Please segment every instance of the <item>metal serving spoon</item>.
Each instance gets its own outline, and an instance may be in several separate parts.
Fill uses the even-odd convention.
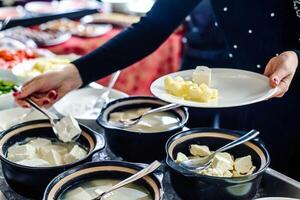
[[[123,120],[119,120],[120,123],[116,123],[117,127],[122,128],[127,128],[136,124],[139,123],[142,118],[147,115],[152,113],[156,113],[165,111],[177,108],[181,106],[181,105],[174,103],[170,104],[169,104],[153,109],[152,109],[137,117],[129,119]]]
[[[113,74],[111,78],[107,88],[105,92],[101,94],[102,95],[98,98],[93,106],[94,110],[92,114],[99,115],[99,114],[102,110],[105,105],[109,103],[109,95],[119,76],[121,72],[119,69],[118,71]]]
[[[0,32],[2,30],[7,26],[11,19],[11,17],[6,17],[2,23],[0,23]]]
[[[180,163],[179,165],[184,168],[188,170],[193,172],[197,172],[205,169],[208,168],[211,163],[213,159],[216,154],[227,150],[237,146],[246,142],[256,137],[260,132],[256,130],[251,130],[251,131],[231,142],[220,148],[208,156],[201,158],[187,160]]]
[[[33,108],[40,112],[48,118],[52,127],[53,131],[58,139],[60,140],[59,134],[57,128],[58,123],[62,120],[58,118],[53,118],[50,113],[50,112],[45,109],[40,107],[33,101],[29,98],[28,97],[25,101],[30,104]],[[75,141],[80,137],[81,134],[77,134],[70,140]],[[18,92],[21,90],[16,86],[14,86],[13,89],[13,91]]]
[[[104,197],[113,191],[118,189],[141,178],[151,173],[158,168],[161,164],[159,161],[154,161],[154,162],[150,164],[150,165],[124,180],[111,187],[111,188],[106,191],[102,193],[97,197],[92,199],[93,200],[101,200],[106,198]]]

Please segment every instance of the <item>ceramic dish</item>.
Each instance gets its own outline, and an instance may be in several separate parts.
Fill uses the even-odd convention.
[[[52,60],[64,60],[63,62],[67,61],[70,62],[78,58],[79,58],[79,56],[75,54],[69,54],[65,55],[57,55],[45,58],[38,58],[24,61],[18,64],[12,69],[12,73],[17,77],[18,81],[19,82],[23,83],[33,78],[38,75],[42,74],[43,72],[38,71],[37,73],[33,70],[37,63],[46,62]],[[47,67],[45,63],[43,66],[44,68],[43,70]],[[55,70],[55,68],[54,68],[50,70],[48,69],[47,71]],[[61,65],[57,65],[58,67]]]
[[[182,105],[191,107],[212,108],[218,108],[233,107],[251,104],[266,100],[274,95],[276,91],[276,87],[275,89],[270,88],[268,79],[266,76],[256,73],[248,71],[236,69],[212,68],[212,83],[210,87],[217,89],[219,92],[219,96],[218,100],[211,101],[207,103],[204,103],[186,100],[172,95],[167,92],[164,87],[164,80],[166,76],[177,77],[175,76],[180,76],[187,80],[191,80],[192,75],[195,70],[189,70],[176,72],[162,77],[153,82],[151,86],[151,92],[157,97],[163,100],[168,102],[177,103]]]
[[[192,199],[211,200],[218,200],[222,199],[231,200],[246,200],[253,199],[255,196],[259,187],[262,176],[264,172],[267,168],[270,162],[270,158],[268,153],[261,141],[256,139],[226,151],[235,157],[239,157],[251,155],[252,159],[253,165],[257,167],[253,174],[241,177],[229,178],[209,176],[199,174],[188,171],[178,165],[174,160],[178,152],[182,152],[186,154],[189,152],[189,146],[192,144],[197,144],[206,145],[213,151],[235,139],[242,133],[234,131],[220,129],[206,128],[190,129],[174,135],[168,140],[166,147],[167,157],[166,162],[170,169],[170,173],[171,183],[178,195],[183,199],[188,200]]]
[[[0,10],[0,20],[5,20],[6,17],[10,17],[12,19],[19,19],[25,16],[25,12],[23,8],[20,6],[16,6],[18,7],[1,7]]]
[[[50,138],[56,138],[48,120],[40,120],[38,121],[34,121],[22,123],[11,128],[1,133],[0,148],[1,146],[0,157],[2,166],[3,174],[7,183],[9,184],[11,188],[21,195],[32,198],[41,199],[42,196],[45,189],[48,184],[54,177],[68,169],[89,161],[91,161],[93,154],[101,150],[105,147],[105,141],[102,135],[95,132],[83,125],[79,125],[83,131],[77,142],[88,149],[88,153],[86,157],[80,160],[68,164],[50,167],[31,167],[17,164],[8,160],[6,156],[9,147],[17,142],[23,141],[27,138],[37,137]]]
[[[34,110],[29,109],[25,109],[21,108],[17,107],[19,108],[13,108],[0,111],[0,131],[3,131],[17,124],[22,123],[28,121],[38,120],[42,119],[46,119],[46,117],[39,112]]]
[[[172,129],[167,130],[158,132],[147,133],[139,131],[132,131],[115,127],[109,121],[109,115],[114,112],[132,108],[158,107],[166,104],[166,102],[160,100],[154,97],[138,96],[134,97],[130,97],[116,100],[109,103],[103,110],[97,121],[105,130],[105,134],[108,143],[112,152],[128,161],[135,162],[151,162],[155,160],[160,160],[165,158],[164,147],[165,143],[169,137],[178,132],[181,131],[188,119],[188,114],[187,109],[182,107],[169,111],[167,111],[171,113],[178,117],[180,122],[177,126]]]
[[[106,91],[107,88],[104,87],[99,85],[100,89],[90,88],[85,88],[73,91],[69,93],[54,105],[55,110],[59,113],[66,116],[67,115],[71,115],[76,118],[79,119],[96,119],[99,115],[101,113],[96,112],[95,114],[93,107],[98,98],[100,97],[102,93]],[[109,97],[111,101],[117,99],[125,97],[129,95],[114,89],[110,92]],[[77,100],[80,99],[80,101]]]
[[[44,194],[44,200],[54,200],[58,199],[67,191],[75,187],[79,184],[88,180],[97,179],[116,179],[121,180],[126,178],[140,170],[146,166],[142,164],[135,164],[126,162],[116,161],[104,161],[102,162],[87,163],[69,170],[58,176],[49,184]],[[163,196],[162,175],[157,173],[152,173],[134,183],[142,186],[147,189],[150,193],[153,200],[162,200]],[[125,200],[129,198],[124,197]]]

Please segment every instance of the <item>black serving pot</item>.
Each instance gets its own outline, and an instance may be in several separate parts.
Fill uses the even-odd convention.
[[[259,186],[263,173],[270,163],[270,157],[265,147],[259,139],[252,140],[227,151],[228,153],[232,154],[235,158],[244,156],[251,155],[253,163],[257,168],[255,172],[251,175],[242,177],[230,178],[217,177],[202,175],[190,172],[180,167],[175,161],[178,152],[182,152],[189,155],[189,146],[192,144],[198,144],[207,145],[210,149],[215,150],[235,139],[242,133],[223,129],[203,128],[193,129],[176,134],[169,139],[166,145],[167,157],[166,162],[170,169],[170,173],[171,183],[178,194],[182,199],[190,200],[190,199],[213,200],[249,200],[254,198]]]
[[[23,123],[15,126],[1,133],[0,148],[1,146],[0,157],[2,166],[3,174],[10,187],[18,193],[26,197],[41,199],[45,189],[51,180],[59,174],[68,169],[86,162],[91,161],[93,154],[101,150],[105,147],[105,141],[103,136],[80,124],[83,133],[77,141],[78,142],[89,149],[88,155],[83,159],[69,164],[50,167],[33,167],[20,165],[10,161],[6,157],[7,151],[10,146],[29,137],[57,138],[56,137],[53,132],[50,124],[48,120],[40,120],[36,121],[32,121]]]
[[[104,161],[100,162],[86,163],[71,169],[61,174],[51,181],[46,190],[44,194],[44,200],[54,200],[59,199],[59,197],[67,191],[86,181],[98,179],[120,179],[120,181],[129,177],[142,169],[148,165],[142,164],[137,164],[119,161]],[[149,191],[152,196],[153,200],[162,200],[163,196],[163,190],[162,181],[163,175],[159,172],[154,172],[136,181],[135,183],[145,187]]]
[[[134,97],[128,97],[116,100],[111,102],[104,108],[97,121],[105,130],[105,135],[109,146],[113,153],[121,157],[127,161],[134,162],[144,162],[148,163],[157,160],[163,160],[166,156],[164,148],[165,144],[169,137],[178,132],[181,131],[188,119],[188,114],[187,109],[182,107],[172,110],[168,111],[176,115],[180,119],[180,124],[176,127],[170,130],[159,132],[148,133],[138,132],[118,128],[112,125],[108,122],[110,113],[117,112],[128,109],[135,108],[139,108],[148,107],[155,108],[167,104],[167,103],[154,97],[138,96]]]

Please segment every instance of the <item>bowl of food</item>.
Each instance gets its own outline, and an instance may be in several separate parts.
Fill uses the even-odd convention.
[[[1,133],[0,148],[1,146],[0,157],[2,166],[3,174],[10,187],[23,196],[40,199],[47,185],[54,177],[68,169],[86,162],[91,161],[93,154],[101,150],[105,147],[105,141],[102,135],[95,132],[83,125],[79,125],[83,132],[77,142],[65,143],[57,140],[57,139],[48,120],[38,120],[36,121],[25,122],[7,129]]]
[[[0,110],[5,109],[11,108],[14,106],[14,102],[13,95],[12,96],[13,90],[12,92],[13,87],[16,83],[16,77],[8,70],[0,70]]]
[[[116,100],[109,103],[102,111],[97,121],[105,130],[105,135],[109,146],[112,152],[128,161],[137,162],[150,162],[156,160],[164,159],[165,155],[164,146],[169,137],[178,132],[181,131],[188,119],[188,113],[186,108],[181,107],[171,110],[163,112],[150,114],[142,118],[138,124],[128,128],[120,128],[115,126],[115,122],[121,119],[127,119],[139,115],[152,108],[156,108],[167,104],[167,103],[154,97],[137,96],[135,97],[129,97]]]
[[[92,199],[96,197],[101,193],[117,183],[139,171],[146,166],[143,164],[136,164],[118,161],[104,161],[100,162],[87,163],[69,170],[56,177],[48,186],[44,194],[44,200],[53,200],[58,199],[62,200],[79,199]],[[161,200],[163,196],[162,175],[154,172],[146,176],[111,193],[106,199],[120,199],[141,200],[139,199],[148,200]]]
[[[221,129],[207,128],[198,128],[189,130],[176,134],[169,139],[166,145],[167,158],[166,161],[170,169],[170,173],[171,183],[178,195],[184,199],[192,199],[215,200],[223,199],[230,200],[244,200],[253,199],[258,189],[263,174],[269,165],[270,161],[269,153],[259,139],[252,140],[227,151],[217,154],[208,168],[195,173],[187,170],[180,165],[180,162],[189,159],[205,157],[213,151],[235,139],[244,133],[234,131]]]

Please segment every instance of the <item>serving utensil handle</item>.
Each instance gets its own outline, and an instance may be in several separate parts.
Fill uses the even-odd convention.
[[[141,170],[135,174],[122,181],[117,184],[113,186],[108,190],[103,193],[93,200],[102,200],[100,199],[109,193],[130,183],[131,183],[151,173],[157,169],[161,164],[159,161],[155,161],[152,163],[147,167]]]
[[[177,108],[181,106],[180,104],[172,103],[171,104],[167,104],[167,105],[156,108],[149,111],[143,114],[143,116],[146,115],[153,113],[166,111],[169,110]]]
[[[37,105],[35,102],[28,98],[27,98],[24,100],[32,106],[32,107],[39,111],[43,114],[52,122],[55,120],[47,113],[47,111]],[[13,89],[14,92],[18,92],[21,90],[16,86],[14,86]]]
[[[225,151],[234,147],[241,144],[253,139],[254,138],[258,135],[259,135],[260,132],[254,129],[250,131],[244,135],[233,141],[220,148],[213,153],[216,154],[216,153]]]

